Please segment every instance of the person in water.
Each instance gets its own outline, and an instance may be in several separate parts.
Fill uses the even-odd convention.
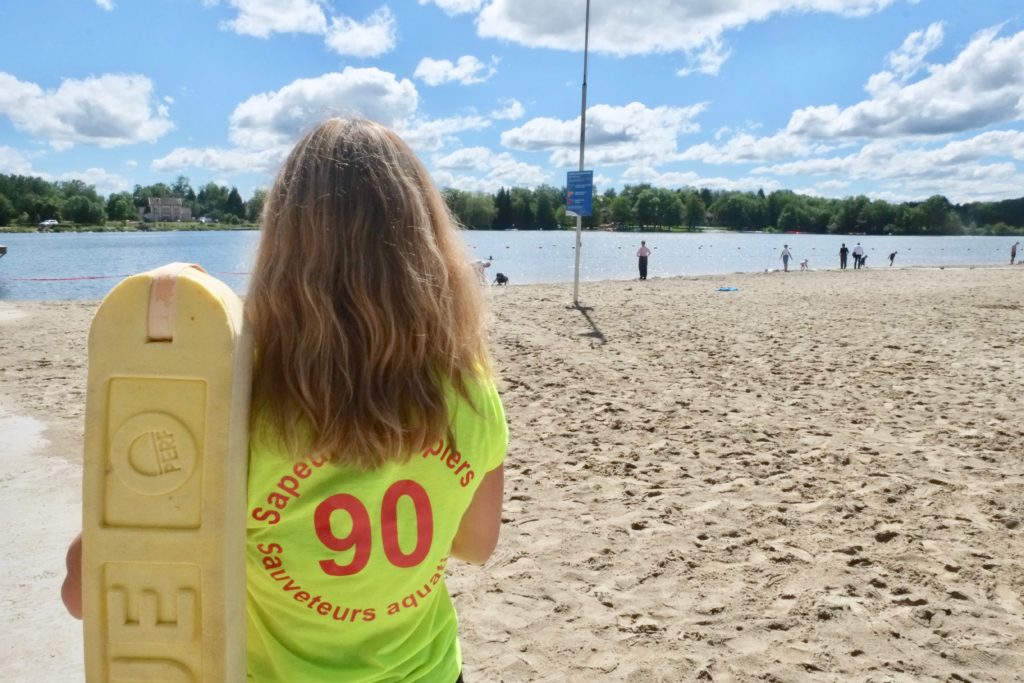
[[[784,268],[784,272],[788,272],[788,264],[792,256],[791,252],[788,248],[788,245],[784,245],[784,247],[780,254],[780,259],[782,260]]]
[[[646,246],[646,241],[641,241],[641,245],[636,254],[638,260],[639,280],[647,280],[648,264],[648,259],[652,251]]]

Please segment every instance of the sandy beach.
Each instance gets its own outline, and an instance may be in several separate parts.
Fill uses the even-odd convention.
[[[466,681],[1024,681],[1024,267],[823,271],[660,279],[652,262],[652,280],[581,284],[582,311],[570,308],[572,285],[491,287],[493,349],[512,437],[507,463],[506,521],[496,556],[483,569],[455,564],[450,583],[460,615]],[[3,441],[1,512],[8,528],[0,601],[8,617],[0,649],[0,681],[82,681],[80,624],[65,615],[59,597],[65,546],[79,526],[80,478],[88,324],[97,302],[0,302],[0,435]]]

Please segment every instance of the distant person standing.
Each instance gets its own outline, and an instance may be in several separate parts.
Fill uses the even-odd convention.
[[[784,272],[788,272],[788,262],[792,257],[791,253],[788,248],[788,245],[784,245],[782,252],[780,254],[780,258],[783,262],[784,268]]]
[[[647,280],[648,258],[651,253],[650,249],[646,247],[646,242],[641,240],[641,245],[636,254],[638,259],[639,277],[640,280]]]
[[[1010,256],[1010,265],[1014,264],[1017,254],[1017,249],[1020,241],[1014,243],[1011,247]]]
[[[848,255],[850,250],[846,246],[843,242],[839,251],[840,265],[840,269],[847,269],[847,261]]]
[[[854,268],[858,269],[862,267],[862,260],[865,254],[862,246],[858,242],[855,246],[852,252],[854,260]]]
[[[892,267],[894,262],[894,260],[898,252],[894,250],[889,256],[889,266]]]

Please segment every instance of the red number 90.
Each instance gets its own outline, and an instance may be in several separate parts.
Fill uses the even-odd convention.
[[[400,480],[389,487],[385,493],[381,505],[381,534],[385,555],[391,564],[400,568],[414,567],[421,563],[429,553],[433,537],[433,516],[429,496],[422,486],[412,480]],[[332,576],[348,576],[360,572],[369,561],[372,544],[372,532],[369,514],[364,504],[357,498],[349,494],[340,493],[329,497],[318,505],[314,514],[314,528],[319,539],[327,548],[339,552],[355,549],[350,563],[342,565],[330,559],[319,561],[322,571]],[[412,501],[416,516],[416,544],[410,553],[404,553],[399,542],[397,511],[398,503],[403,496],[408,496]],[[351,531],[344,537],[334,535],[331,524],[332,513],[340,510],[346,511],[352,521]]]

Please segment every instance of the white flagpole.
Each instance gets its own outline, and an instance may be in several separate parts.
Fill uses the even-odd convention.
[[[579,170],[584,171],[585,134],[587,91],[587,77],[589,33],[590,0],[586,1],[584,61],[582,91],[581,118],[580,139]],[[576,223],[575,265],[573,303],[575,307],[579,308],[579,286],[582,216],[577,214]]]

